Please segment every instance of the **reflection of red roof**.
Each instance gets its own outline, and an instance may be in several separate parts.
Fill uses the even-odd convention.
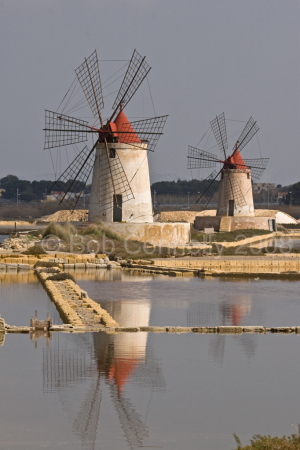
[[[236,326],[240,324],[242,316],[244,315],[242,309],[239,305],[232,305],[231,310],[231,320],[233,324],[234,325]]]
[[[132,359],[128,359],[118,358],[119,359],[114,359],[111,365],[109,372],[109,379],[111,380],[113,379],[116,383],[119,395],[122,390],[128,379],[134,370],[137,364],[137,360]]]
[[[115,135],[119,138],[119,142],[124,143],[141,143],[141,142],[132,126],[131,125],[122,109],[121,109],[119,113],[114,122],[110,122],[110,127],[111,129],[114,133],[119,132]],[[126,131],[126,133],[120,133],[120,131]]]

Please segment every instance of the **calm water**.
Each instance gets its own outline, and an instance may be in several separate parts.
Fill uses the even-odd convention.
[[[27,335],[7,335],[4,344],[0,349],[0,448],[12,450],[49,448],[118,450],[143,448],[228,450],[236,448],[233,433],[237,434],[244,443],[255,434],[289,434],[295,431],[300,418],[299,359],[299,335],[245,335],[233,336],[184,334],[178,335],[143,333],[121,333],[113,336],[102,333],[72,334],[53,333],[52,340],[39,339],[37,348]],[[232,323],[292,325],[299,322],[299,282],[267,281],[231,281],[187,279],[171,279],[161,276],[131,277],[120,271],[101,271],[76,275],[79,284],[88,291],[91,297],[110,307],[116,319],[122,324],[185,325]],[[22,301],[28,308],[39,303],[38,310],[49,310],[46,294],[34,280],[28,280],[21,291],[15,290],[15,311]],[[12,284],[1,282],[0,314],[5,318],[13,297],[2,296],[2,291]]]
[[[62,323],[55,306],[48,296],[46,292],[41,285],[33,271],[26,271],[19,273],[15,270],[8,272],[0,271],[0,315],[4,318],[6,323],[10,325],[26,326],[30,326],[30,320],[37,309],[38,313],[38,318],[42,320],[46,320],[48,310],[54,323]]]
[[[108,310],[121,325],[126,326],[148,325],[159,326],[206,326],[231,325],[295,326],[300,320],[300,281],[265,280],[222,278],[201,279],[196,277],[192,278],[172,278],[162,275],[131,275],[127,272],[116,270],[109,271],[101,270],[74,274],[78,283],[95,300]]]

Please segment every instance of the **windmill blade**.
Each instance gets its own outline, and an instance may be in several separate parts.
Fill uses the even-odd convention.
[[[216,167],[216,163],[221,161],[213,154],[205,151],[192,146],[188,146],[188,164],[187,168],[190,169],[207,168]]]
[[[143,57],[135,50],[134,51],[132,57],[129,64],[120,88],[115,100],[113,107],[114,111],[109,121],[111,121],[119,109],[120,103],[125,107],[131,99],[149,72],[151,68]]]
[[[100,111],[104,108],[104,102],[98,61],[96,49],[75,71],[77,77],[79,81],[89,105],[95,118],[98,117],[101,119],[101,115]]]
[[[225,160],[226,158],[226,151],[228,148],[227,134],[226,127],[225,116],[224,112],[218,116],[216,116],[216,118],[210,122],[211,127],[216,140],[220,151],[224,153]]]
[[[84,446],[88,447],[88,444],[92,444],[91,448],[94,448],[95,443],[97,435],[97,431],[100,413],[100,407],[101,403],[102,395],[100,388],[100,374],[98,374],[98,377],[92,379],[91,385],[81,406],[76,418],[73,423],[73,429],[76,434],[80,436],[81,439]]]
[[[113,157],[105,151],[95,159],[95,164],[99,164],[99,176],[100,182],[99,189],[100,195],[99,199],[100,209],[100,214],[106,213],[112,210],[114,199],[117,203],[117,196],[122,195],[122,203],[126,202],[134,198],[132,190],[121,162],[116,150],[114,153],[114,157]]]
[[[88,126],[88,122],[58,113],[46,110],[45,111],[45,134],[44,149],[48,149],[84,142],[88,140],[87,133],[92,129]]]
[[[245,206],[247,203],[245,199],[239,184],[238,180],[233,176],[232,177],[230,173],[228,170],[228,175],[225,180],[225,185],[224,189],[225,193],[225,201],[228,205],[228,200],[234,200],[234,204],[239,207]]]
[[[258,132],[259,128],[256,121],[251,117],[250,117],[238,140],[238,144],[237,146],[239,151],[241,151],[254,136],[257,132]],[[236,148],[236,143],[232,151],[234,152]]]
[[[128,123],[124,123],[121,128],[119,135],[119,140],[123,141],[130,143],[130,138],[131,134],[136,134],[141,142],[142,144],[134,143],[134,146],[138,148],[144,148],[143,144],[147,144],[147,150],[154,151],[160,137],[163,133],[163,129],[165,125],[168,115],[141,120]]]
[[[251,169],[251,177],[256,179],[260,179],[264,170],[266,169],[267,164],[269,160],[269,158],[258,158],[256,159],[244,159],[245,164],[247,168]],[[241,168],[239,164],[236,168]]]
[[[59,201],[59,204],[63,204],[68,209],[72,211],[74,210],[80,198],[89,177],[94,165],[94,161],[95,157],[94,152],[97,144],[96,142],[91,151],[86,145],[73,161],[49,190],[49,192],[55,191],[51,194]]]
[[[118,394],[118,390],[115,386],[111,384],[110,387],[110,394],[118,414],[120,422],[130,448],[135,448],[143,446],[143,440],[148,437],[148,428],[143,422],[138,412],[134,408],[128,399]]]
[[[206,179],[201,181],[199,184],[197,191],[200,191],[201,196],[197,198],[196,203],[197,203],[205,209],[213,196],[218,189],[219,185],[218,180],[217,180],[221,172],[221,169],[219,172],[215,171],[212,172]]]

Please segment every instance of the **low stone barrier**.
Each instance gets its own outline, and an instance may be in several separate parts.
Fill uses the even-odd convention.
[[[90,314],[88,318],[88,325],[93,325],[96,327],[101,325],[107,327],[114,327],[118,326],[117,322],[113,319],[107,311],[102,308],[99,304],[88,297],[86,293],[83,296],[83,292],[79,286],[70,279],[59,281],[60,282],[47,279],[54,273],[45,272],[41,269],[37,271],[38,277],[48,294],[55,304],[60,315],[64,323],[69,324],[75,327],[84,327],[86,324],[80,315],[87,316],[80,311],[88,310]],[[62,274],[64,272],[58,272]]]

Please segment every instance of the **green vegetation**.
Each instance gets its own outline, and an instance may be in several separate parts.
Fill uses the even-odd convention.
[[[64,273],[58,273],[51,276],[47,278],[47,280],[54,281],[59,281],[72,280],[75,284],[76,282],[74,278],[71,274],[63,272]]]
[[[21,252],[25,255],[38,256],[46,253],[42,247],[43,246],[36,245],[38,246],[33,246],[31,247],[27,250],[23,252]]]
[[[183,180],[178,179],[177,181],[164,181],[153,183],[151,187],[152,192],[156,192],[158,194],[174,194],[181,195],[196,192],[200,192],[205,188],[201,184],[201,180],[193,179],[189,181]],[[213,182],[217,185],[220,183],[217,181]]]
[[[38,261],[34,266],[34,268],[48,268],[59,267],[59,264],[54,262],[44,261]]]
[[[18,189],[20,197],[20,200],[28,202],[33,201],[39,201],[43,199],[45,194],[49,194],[49,191],[53,185],[55,181],[47,180],[33,181],[31,182],[27,180],[21,180],[16,176],[12,175],[8,175],[0,180],[0,189],[3,189],[2,194],[2,198],[11,200],[12,199],[16,199]],[[55,190],[66,192],[71,185],[73,180],[69,179],[66,183],[60,181]],[[76,188],[79,193],[84,187],[84,182],[76,182]],[[71,187],[70,192],[74,192]]]
[[[44,238],[52,235],[56,236],[60,239],[67,243],[69,243],[72,235],[76,235],[77,234],[77,230],[73,225],[68,222],[67,222],[63,225],[58,224],[54,222],[51,222],[42,233],[42,237]]]
[[[233,434],[237,444],[237,450],[300,450],[300,426],[297,434],[292,434],[291,436],[275,437],[268,436],[256,435],[250,440],[251,445],[242,446],[241,442],[237,435]]]
[[[107,228],[103,223],[99,223],[97,224],[93,224],[79,231],[78,235],[79,234],[83,236],[90,236],[94,238],[97,238],[102,237],[105,235],[107,239],[110,239],[118,241],[124,241],[124,239],[116,233]]]
[[[300,205],[300,181],[291,186],[287,195],[286,196],[285,200],[285,204],[290,205]]]

